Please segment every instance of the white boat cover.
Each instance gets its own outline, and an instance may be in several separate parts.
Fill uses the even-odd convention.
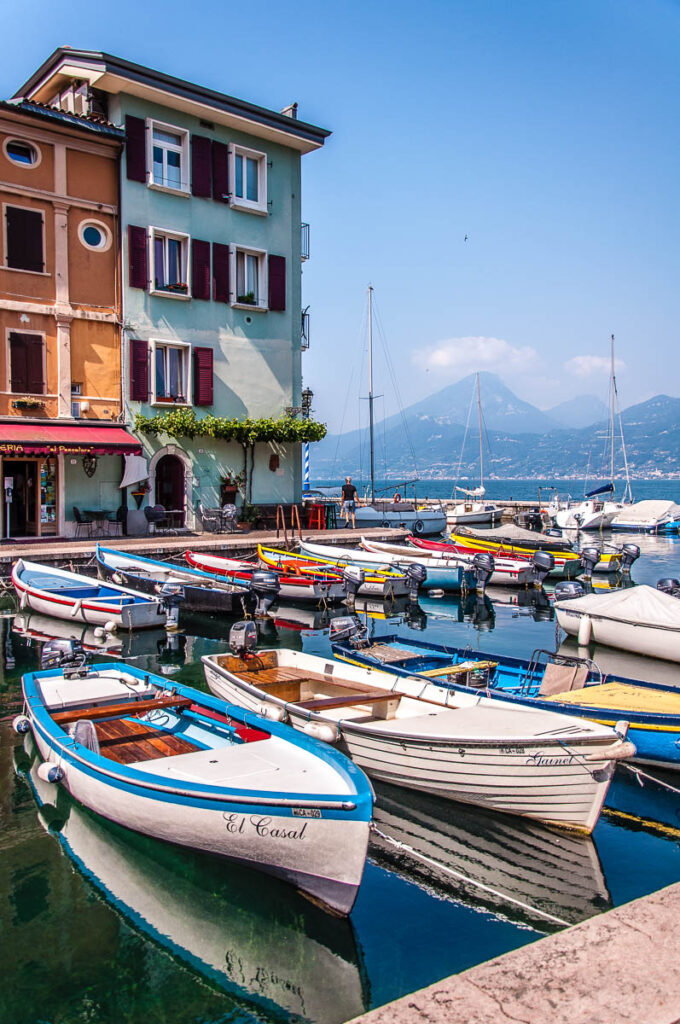
[[[451,532],[461,535],[468,535],[478,539],[499,542],[504,541],[519,545],[524,545],[534,548],[546,546],[553,550],[562,550],[567,551],[572,550],[570,540],[546,536],[536,531],[531,531],[513,524],[508,524],[503,526],[480,530],[476,530],[470,527],[461,526]]]
[[[621,522],[630,523],[668,522],[680,518],[680,507],[673,501],[649,499],[637,502],[624,508],[615,516],[613,523]]]
[[[673,597],[647,585],[640,585],[631,588],[604,594],[592,594],[579,598],[555,602],[555,606],[561,609],[595,617],[601,617],[624,623],[629,622],[663,628],[680,630],[680,599]]]

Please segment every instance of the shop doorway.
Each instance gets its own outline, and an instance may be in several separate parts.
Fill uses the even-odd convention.
[[[162,505],[166,512],[173,514],[174,525],[184,526],[185,507],[185,468],[179,457],[166,453],[157,463],[155,469],[155,503]]]
[[[4,498],[6,496],[7,486],[11,487],[11,503],[5,505],[5,513],[9,509],[9,531],[11,537],[39,536],[40,531],[38,489],[38,460],[3,460],[3,473],[5,488]]]

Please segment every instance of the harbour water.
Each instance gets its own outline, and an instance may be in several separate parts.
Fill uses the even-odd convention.
[[[0,1021],[18,1024],[217,1022],[308,1020],[334,1024],[432,982],[680,879],[680,796],[648,781],[643,788],[630,770],[620,767],[605,812],[590,839],[380,786],[375,820],[382,832],[409,845],[422,856],[414,858],[379,838],[373,843],[357,902],[349,920],[334,919],[276,880],[126,832],[74,806],[63,791],[39,784],[30,744],[12,734],[9,720],[20,699],[20,674],[39,665],[40,637],[48,636],[49,620],[12,615],[11,599],[6,597],[0,627],[1,702],[0,745],[0,898],[3,927],[3,984],[0,994]],[[549,602],[508,589],[481,601],[422,596],[417,606],[369,606],[363,613],[374,634],[400,633],[451,645],[526,657],[536,648],[554,649],[560,641]],[[184,635],[169,643],[162,631],[123,638],[125,660],[204,689],[200,655],[225,650],[231,619],[199,618],[187,621]],[[329,654],[328,620],[335,612],[279,606],[260,625],[260,644]],[[644,553],[632,571],[635,582],[655,583],[660,576],[680,576],[680,540],[669,538],[639,538]],[[593,656],[604,669],[677,683],[678,666],[594,648]],[[663,496],[675,497],[671,485],[661,481]]]

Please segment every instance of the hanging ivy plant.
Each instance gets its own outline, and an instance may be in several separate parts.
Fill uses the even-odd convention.
[[[244,419],[217,417],[211,414],[198,418],[193,409],[179,408],[149,416],[137,414],[135,420],[135,429],[154,436],[165,434],[174,438],[185,438],[206,437],[249,445],[265,442],[293,443],[321,441],[327,433],[326,425],[316,421],[285,416],[277,418]]]

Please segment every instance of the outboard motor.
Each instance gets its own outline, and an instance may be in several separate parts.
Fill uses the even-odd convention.
[[[622,553],[621,568],[621,572],[629,574],[634,563],[640,556],[640,548],[637,544],[631,543],[627,543],[622,546],[621,553]]]
[[[231,652],[236,656],[242,658],[254,651],[257,645],[258,639],[258,633],[256,624],[251,620],[243,620],[234,624],[229,631],[228,641]]]
[[[80,642],[73,639],[55,639],[44,643],[41,653],[41,666],[42,670],[58,668],[78,668],[86,664],[87,656]]]
[[[404,610],[404,621],[407,626],[413,630],[422,631],[426,629],[427,623],[427,614],[416,601],[410,601]]]
[[[366,628],[356,615],[348,615],[334,618],[330,623],[329,634],[329,639],[331,644],[341,643],[346,640],[354,647],[368,646],[367,632]]]
[[[357,593],[365,581],[365,572],[363,568],[353,565],[346,565],[343,570],[343,579],[346,589],[346,602],[348,607],[353,609]]]
[[[595,546],[589,546],[583,548],[580,552],[580,562],[584,569],[584,576],[587,578],[591,577],[594,570],[601,557],[601,551]]]
[[[553,569],[555,564],[554,556],[551,552],[543,550],[537,550],[532,557],[532,563],[534,570],[534,582],[537,586],[541,586],[546,578]]]
[[[673,597],[680,597],[680,581],[676,578],[664,578],[657,580],[656,589]]]
[[[177,632],[179,625],[179,612],[180,606],[185,597],[184,588],[178,584],[164,583],[159,592],[160,598],[160,607],[166,614],[165,626],[167,632]]]
[[[250,585],[250,589],[257,599],[257,603],[254,614],[258,616],[264,616],[276,599],[280,590],[280,580],[277,572],[266,570],[257,570],[252,573]]]
[[[583,597],[585,593],[583,586],[577,581],[573,580],[560,581],[555,587],[554,592],[555,601],[559,601],[573,599]]]
[[[423,585],[427,578],[427,571],[425,566],[420,563],[409,563],[404,570],[409,588],[409,597],[411,601],[416,601],[418,593],[419,587]]]
[[[493,555],[488,552],[479,552],[473,556],[472,567],[474,571],[477,591],[483,592],[489,579],[495,570],[495,561]]]

